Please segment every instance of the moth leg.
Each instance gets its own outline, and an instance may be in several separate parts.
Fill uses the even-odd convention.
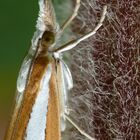
[[[101,27],[103,22],[105,18],[105,16],[107,12],[107,6],[104,6],[103,10],[102,15],[99,22],[95,28],[93,30],[79,38],[75,40],[73,40],[67,43],[60,47],[53,50],[53,52],[60,53],[70,50],[75,47],[80,43],[90,37],[94,35],[95,33],[96,35],[97,30]]]
[[[95,140],[95,138],[93,138],[85,132],[84,131],[83,129],[82,131],[81,127],[80,129],[78,125],[73,122],[71,118],[70,118],[66,115],[64,114],[65,119],[69,121],[81,134],[90,140]]]
[[[64,23],[60,29],[60,32],[63,32],[65,29],[73,20],[77,15],[80,5],[80,1],[82,0],[76,0],[76,4],[74,10],[72,14]]]

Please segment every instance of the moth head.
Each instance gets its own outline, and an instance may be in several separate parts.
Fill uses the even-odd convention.
[[[48,47],[53,44],[55,40],[55,36],[54,32],[49,31],[45,31],[42,36],[41,41],[41,45],[44,46]]]

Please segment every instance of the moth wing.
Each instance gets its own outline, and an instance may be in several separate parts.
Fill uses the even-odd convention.
[[[6,140],[7,140],[11,139],[13,132],[14,125],[17,117],[17,115],[21,106],[22,99],[24,92],[27,79],[31,63],[31,59],[28,55],[24,60],[22,65],[20,69],[19,75],[17,81],[17,88],[15,98],[12,109],[13,113],[12,111],[11,121],[6,135]]]
[[[20,99],[23,95],[25,88],[29,73],[32,61],[32,59],[28,57],[28,54],[26,58],[25,56],[25,58],[19,72],[19,75],[17,81],[17,92],[16,101],[17,103],[20,102]]]
[[[68,107],[67,108],[68,104],[67,106],[68,102],[68,94],[69,90],[73,87],[73,81],[71,73],[68,67],[64,61],[62,60],[60,60],[61,70],[62,86],[61,85],[62,89],[62,94],[60,100],[61,98],[60,104],[61,102],[62,110],[62,114],[61,112],[62,116],[63,116],[63,113],[69,114]],[[61,131],[64,131],[65,130],[66,126],[65,118],[63,117],[61,119]]]

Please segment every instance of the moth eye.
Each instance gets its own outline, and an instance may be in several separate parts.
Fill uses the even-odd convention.
[[[43,39],[47,42],[51,41],[51,38],[48,36],[47,36]]]
[[[42,42],[52,44],[54,41],[54,34],[52,32],[46,31],[45,31],[42,37]]]

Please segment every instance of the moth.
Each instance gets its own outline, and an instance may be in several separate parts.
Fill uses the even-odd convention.
[[[68,121],[76,127],[80,133],[89,139],[94,140],[94,139],[79,128],[68,116],[69,112],[67,108],[67,94],[69,90],[73,87],[73,83],[71,73],[68,67],[64,61],[62,56],[64,52],[68,51],[75,47],[81,42],[95,34],[97,30],[101,27],[106,15],[107,7],[108,6],[104,6],[102,15],[100,20],[96,27],[88,33],[77,39],[71,41],[59,47],[57,44],[58,41],[66,27],[70,24],[77,15],[80,5],[80,0],[76,0],[76,4],[74,10],[72,14],[66,21],[62,26],[59,26],[56,20],[55,14],[51,0],[39,0],[40,9],[36,27],[36,31],[34,34],[31,47],[21,67],[17,83],[17,92],[15,104],[14,109],[9,128],[6,135],[5,140],[61,140],[61,133],[65,128],[65,121]]]

